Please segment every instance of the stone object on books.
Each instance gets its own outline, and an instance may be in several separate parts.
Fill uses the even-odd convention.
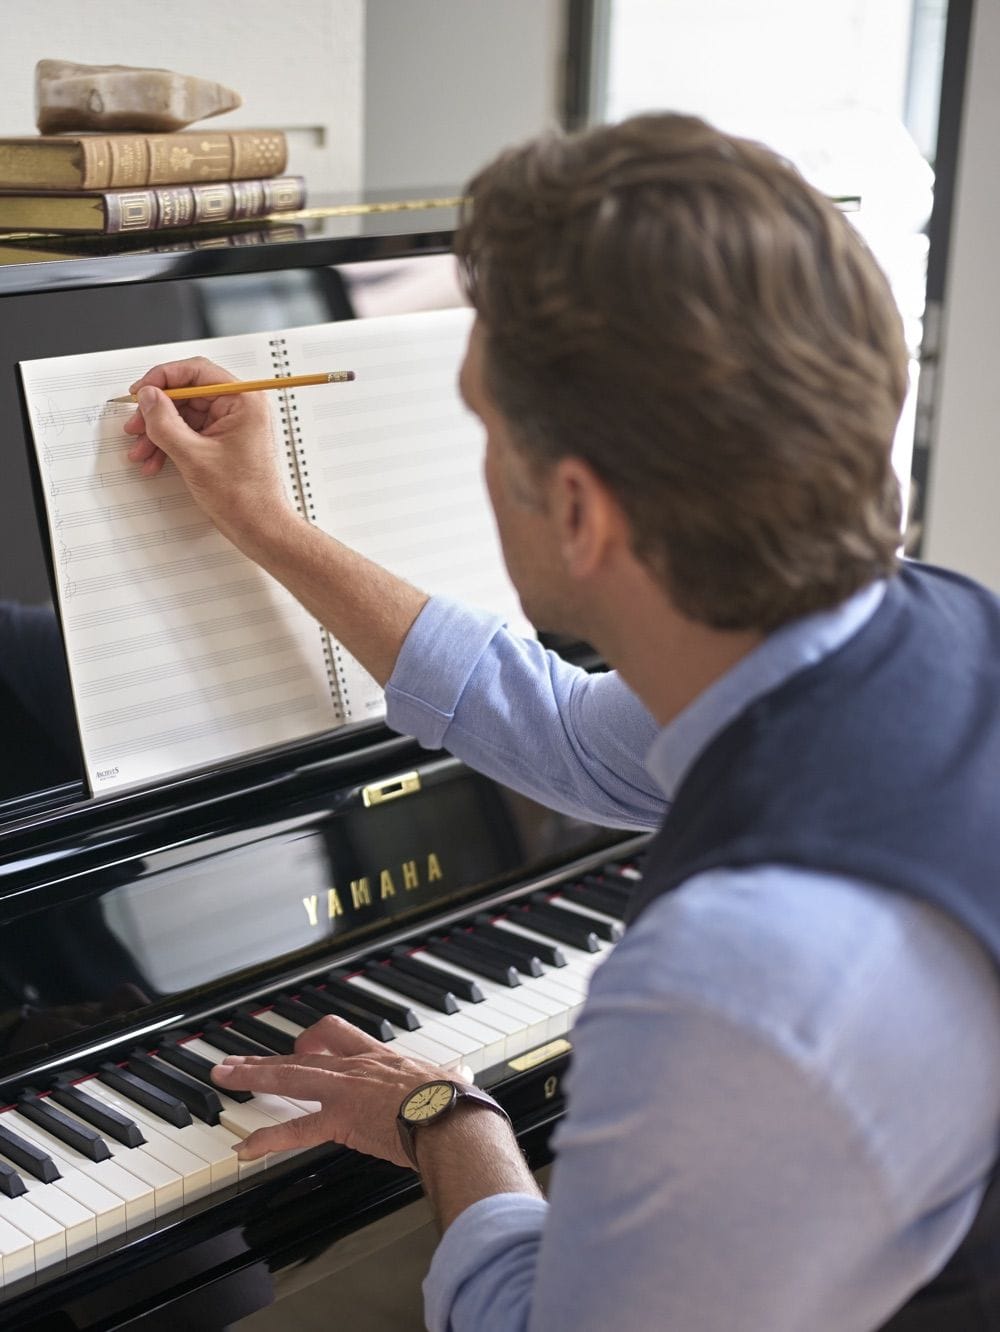
[[[218,83],[164,69],[111,65],[85,65],[61,60],[47,59],[37,62],[35,72],[35,98],[36,124],[41,133],[98,130],[123,131],[174,131],[202,119],[223,113],[243,104],[240,94]]]

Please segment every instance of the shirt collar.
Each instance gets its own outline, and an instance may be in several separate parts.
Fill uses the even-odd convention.
[[[884,579],[866,586],[834,609],[818,612],[781,626],[694,699],[682,712],[658,733],[646,756],[646,768],[672,801],[684,776],[703,749],[749,704],[840,647],[868,621],[882,601],[887,586]]]

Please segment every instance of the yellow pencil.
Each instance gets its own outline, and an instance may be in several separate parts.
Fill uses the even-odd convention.
[[[197,385],[162,390],[166,396],[174,400],[205,398],[240,393],[293,388],[324,384],[349,382],[355,380],[355,372],[348,370],[340,370],[313,374],[248,381],[235,381],[210,385]],[[126,395],[112,398],[107,401],[117,403],[135,403],[136,395],[131,393]]]

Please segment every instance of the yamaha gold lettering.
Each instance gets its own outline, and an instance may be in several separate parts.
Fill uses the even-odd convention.
[[[310,928],[318,928],[322,921],[332,921],[350,914],[359,916],[382,903],[396,899],[401,889],[404,894],[413,893],[443,880],[444,875],[439,856],[431,851],[422,861],[415,858],[404,861],[397,867],[385,867],[372,874],[363,875],[349,881],[350,903],[337,887],[328,888],[324,899],[319,893],[302,897],[301,901]],[[377,891],[373,886],[377,882]]]
[[[353,907],[356,911],[364,907],[371,906],[372,901],[368,877],[363,877],[358,880],[352,880],[350,886]]]

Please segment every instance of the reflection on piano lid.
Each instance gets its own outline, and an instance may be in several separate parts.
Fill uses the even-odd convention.
[[[280,1097],[223,1093],[211,1083],[211,1067],[228,1053],[288,1053],[301,1030],[332,1012],[419,1058],[471,1075],[503,1100],[533,1161],[546,1160],[548,1133],[562,1109],[561,1084],[570,1053],[570,1034],[592,973],[618,939],[645,839],[614,834],[542,809],[444,757],[330,792],[326,772],[306,774],[272,792],[265,807],[243,800],[239,819],[216,803],[146,828],[94,829],[91,838],[0,863],[0,945],[3,1098],[0,1122],[0,1316],[23,1326],[58,1309],[76,1327],[114,1327],[166,1302],[183,1323],[183,1295],[233,1281],[232,1307],[242,1310],[268,1271],[299,1260],[415,1194],[412,1174],[332,1146],[239,1164],[232,1146],[255,1128],[310,1112],[312,1105]]]
[[[551,1127],[560,1115],[571,1029],[591,972],[614,944],[645,840],[555,815],[376,725],[328,735],[143,791],[87,801],[35,478],[14,367],[19,360],[188,339],[223,331],[331,321],[403,301],[425,306],[455,300],[447,256],[453,219],[431,209],[423,225],[407,213],[304,222],[305,236],[262,236],[261,243],[161,250],[104,239],[73,258],[0,256],[0,415],[4,422],[4,482],[0,495],[0,722],[6,740],[0,799],[0,1329],[215,1328],[235,1321],[271,1300],[272,1276],[417,1196],[413,1174],[331,1146],[290,1158],[240,1165],[231,1148],[253,1125],[304,1112],[292,1101],[222,1094],[208,1082],[211,1065],[231,1049],[287,1052],[299,1030],[333,1010],[447,1068],[465,1067],[504,1101],[531,1161],[545,1161]]]

